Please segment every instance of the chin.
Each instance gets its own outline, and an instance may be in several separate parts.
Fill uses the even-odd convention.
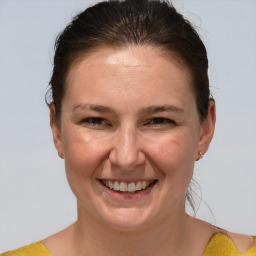
[[[103,217],[101,214],[101,220],[103,221],[112,228],[117,230],[119,231],[123,231],[130,232],[142,230],[149,226],[150,222],[150,218],[146,211],[142,209],[130,208],[120,208],[118,209],[113,209],[107,213]]]

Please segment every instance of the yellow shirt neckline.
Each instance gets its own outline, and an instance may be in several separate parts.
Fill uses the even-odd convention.
[[[240,253],[233,241],[227,234],[219,232],[212,235],[207,244],[204,251],[203,256],[220,256],[218,255],[227,256],[241,256],[239,255],[248,256],[256,256],[256,237],[253,237],[253,242],[249,249],[246,251],[248,252]],[[42,242],[39,242],[44,249],[48,254],[47,255],[45,254],[44,256],[52,256],[52,255],[44,245]]]
[[[253,237],[253,242],[249,249],[248,248],[247,252],[241,253],[238,249],[233,241],[227,234],[219,232],[212,235],[208,243],[207,244],[203,254],[203,256],[216,256],[220,255],[225,256],[241,256],[239,255],[248,256],[256,256],[256,237]]]
[[[212,235],[207,244],[204,251],[203,256],[236,256],[256,256],[256,237],[253,237],[254,240],[252,245],[250,247],[247,252],[243,253],[239,252],[232,239],[227,235],[223,233],[216,233]],[[35,255],[40,256],[53,256],[42,242],[43,241],[39,241],[15,250],[0,254],[0,256],[31,256]]]

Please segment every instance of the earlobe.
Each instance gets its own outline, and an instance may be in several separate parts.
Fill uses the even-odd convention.
[[[50,107],[50,124],[52,132],[54,144],[56,149],[57,149],[59,157],[63,159],[64,158],[63,154],[63,150],[61,137],[60,130],[60,126],[56,120],[55,113],[55,108],[54,104],[51,104]]]
[[[204,156],[202,152],[200,150],[195,158],[196,161],[200,161],[198,160],[203,159],[203,155]]]
[[[215,102],[214,100],[210,100],[208,110],[208,115],[201,125],[201,132],[200,137],[198,143],[196,155],[195,157],[196,161],[200,159],[206,153],[208,149],[210,144],[213,137],[215,127],[216,119],[216,109]]]

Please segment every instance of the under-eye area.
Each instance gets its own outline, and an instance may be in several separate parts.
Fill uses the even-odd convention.
[[[150,187],[152,187],[159,181],[155,179],[155,180],[146,181],[144,180],[133,182],[120,181],[112,180],[99,180],[101,184],[109,189],[113,190],[117,192],[123,192],[136,193],[140,191],[148,189]]]

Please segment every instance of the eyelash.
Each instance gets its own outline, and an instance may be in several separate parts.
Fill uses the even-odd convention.
[[[108,122],[102,118],[94,117],[90,118],[86,118],[81,121],[82,123],[86,123],[87,125],[92,126],[94,127],[107,125],[110,126]]]
[[[150,119],[143,125],[150,125],[163,126],[172,125],[176,125],[176,124],[173,120],[165,118],[161,118],[157,117],[155,118]]]
[[[144,126],[153,126],[160,127],[165,126],[176,125],[176,124],[173,120],[165,118],[155,117],[157,118],[152,118],[146,121],[143,125]],[[87,125],[95,128],[99,127],[100,128],[106,126],[112,126],[110,123],[103,118],[95,117],[89,117],[91,118],[86,118],[81,121],[81,123],[83,123]]]

